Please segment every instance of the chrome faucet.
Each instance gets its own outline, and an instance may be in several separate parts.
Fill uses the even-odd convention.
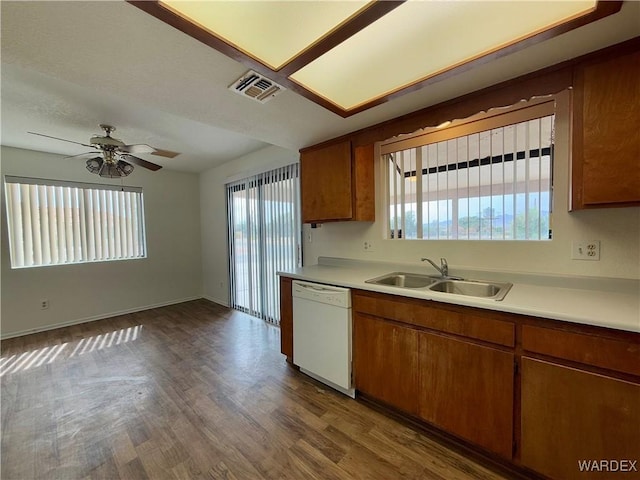
[[[448,268],[448,264],[445,258],[441,258],[440,261],[441,264],[439,268],[438,266],[435,262],[428,258],[421,258],[421,261],[426,261],[428,262],[441,274],[442,278],[448,278],[449,274]]]

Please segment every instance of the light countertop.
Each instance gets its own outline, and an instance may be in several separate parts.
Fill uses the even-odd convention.
[[[640,332],[640,293],[638,280],[598,279],[586,277],[566,277],[531,275],[501,272],[474,272],[451,269],[450,274],[467,278],[510,282],[514,285],[502,301],[437,292],[426,289],[411,289],[365,283],[366,280],[392,272],[399,271],[437,275],[436,271],[423,266],[395,264],[320,257],[318,264],[277,273],[280,275],[307,281],[409,297],[552,319],[635,332]]]

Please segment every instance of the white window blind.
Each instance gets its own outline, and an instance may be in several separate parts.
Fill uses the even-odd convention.
[[[301,237],[299,187],[299,164],[294,164],[231,183],[227,185],[227,202],[230,266],[231,302],[232,307],[241,310],[275,324],[279,324],[280,315],[279,282],[276,271],[296,268],[300,262],[300,241]]]
[[[57,181],[52,180],[5,176],[6,209],[12,268],[17,268],[141,258],[146,257],[146,245],[144,223],[143,194],[141,188]]]
[[[554,122],[554,101],[548,101],[441,129],[431,129],[427,132],[386,142],[380,147],[387,164],[387,197],[389,238],[401,239],[520,240],[547,240],[551,238],[552,173]]]

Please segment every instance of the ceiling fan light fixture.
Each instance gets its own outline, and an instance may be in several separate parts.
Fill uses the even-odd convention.
[[[121,160],[117,162],[117,167],[121,172],[123,175],[120,176],[127,176],[133,172],[134,168],[134,166],[122,160]]]
[[[133,165],[130,164],[121,160],[116,163],[103,162],[101,167],[97,173],[100,176],[104,178],[119,178],[127,176],[132,173],[134,169]]]
[[[86,167],[89,172],[96,174],[98,174],[101,168],[103,163],[103,159],[99,157],[95,157],[90,159],[86,161]]]
[[[121,176],[115,164],[111,164],[107,162],[104,162],[98,173],[98,175],[104,178],[120,178]]]

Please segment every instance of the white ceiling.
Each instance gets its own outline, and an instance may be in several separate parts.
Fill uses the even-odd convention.
[[[159,148],[183,153],[174,159],[140,155],[171,170],[200,172],[271,144],[294,150],[395,117],[600,48],[640,35],[640,2],[625,2],[620,13],[547,41],[345,119],[290,91],[286,91],[264,105],[234,94],[226,88],[249,69],[123,1],[18,2],[1,1],[1,145],[71,155],[87,151],[85,147],[26,134],[32,131],[85,143],[95,134],[100,133],[98,123],[108,123],[117,126],[116,137],[128,143],[146,143]]]

